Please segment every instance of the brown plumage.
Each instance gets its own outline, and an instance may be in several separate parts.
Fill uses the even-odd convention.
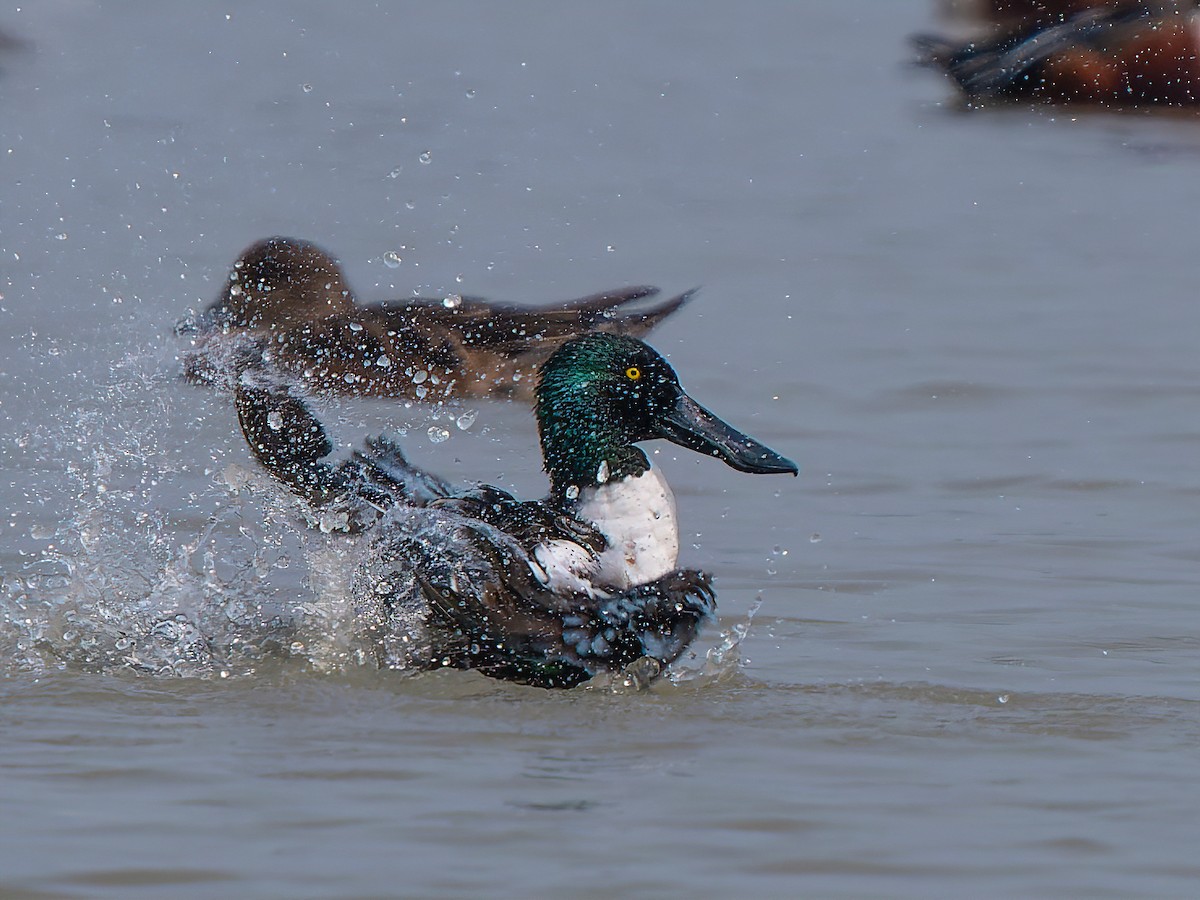
[[[924,63],[943,70],[959,85],[969,102],[976,105],[998,100],[1034,100],[1052,103],[1090,104],[1111,107],[1179,107],[1200,105],[1200,21],[1194,0],[1108,0],[1104,2],[996,2],[999,30],[969,43],[933,36],[919,36],[914,39]]]
[[[418,400],[496,397],[531,397],[535,370],[561,343],[593,330],[641,336],[689,300],[692,292],[630,310],[629,305],[658,294],[658,288],[641,286],[617,289],[542,308],[500,304],[473,297],[397,300],[358,305],[336,260],[314,244],[293,238],[275,237],[254,243],[237,259],[222,295],[202,313],[178,324],[178,333],[194,335],[193,346],[184,356],[185,374],[202,383],[226,382],[251,356],[302,380],[308,389],[319,393],[384,396]]]

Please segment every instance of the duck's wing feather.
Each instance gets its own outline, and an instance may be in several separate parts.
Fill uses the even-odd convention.
[[[264,468],[294,492],[314,503],[325,502],[332,494],[345,490],[336,468],[322,461],[334,448],[320,422],[290,386],[256,370],[245,370],[237,380],[234,391],[235,404],[240,426],[252,453]]]
[[[499,488],[488,485],[481,485],[435,502],[438,508],[450,510],[471,519],[486,523],[515,540],[530,557],[537,546],[553,541],[570,541],[594,553],[602,552],[607,544],[603,534],[594,527],[542,501],[521,501]]]
[[[458,667],[479,669],[490,676],[547,688],[576,686],[602,672],[618,672],[639,660],[650,657],[663,668],[675,660],[694,639],[700,627],[715,607],[715,599],[705,573],[683,570],[599,603],[580,594],[566,609],[529,605],[528,598],[511,591],[512,585],[497,585],[471,604],[427,581],[420,584],[435,616],[441,619],[454,639],[445,651]]]
[[[337,392],[359,393],[359,382],[365,385],[380,381],[399,380],[407,385],[412,377],[400,378],[405,369],[450,372],[457,370],[460,360],[446,339],[444,324],[437,320],[438,308],[430,308],[382,320],[357,310],[352,314],[331,315],[286,330],[281,349],[291,368],[308,372],[307,379]]]
[[[945,70],[969,97],[984,97],[1026,93],[1034,84],[1029,78],[1047,60],[1075,47],[1103,47],[1114,29],[1151,16],[1153,11],[1150,7],[1118,7],[1114,9],[1099,7],[1085,10],[1057,24],[1047,27],[1037,22],[990,40],[962,43],[932,35],[916,35],[910,39],[918,54],[918,63]]]
[[[602,672],[616,672],[647,656],[664,668],[685,650],[716,606],[709,575],[685,569],[613,596],[562,595],[549,590],[533,573],[528,555],[514,542],[498,540],[490,527],[473,527],[468,538],[477,557],[488,561],[489,577],[480,582],[434,571],[417,561],[417,584],[430,611],[429,620],[435,632],[434,658],[456,667],[479,669],[490,676],[545,687],[572,687]]]
[[[419,507],[451,493],[451,487],[442,479],[409,463],[397,445],[383,436],[368,441],[365,449],[354,454],[350,459],[333,465],[323,459],[334,449],[322,425],[296,386],[262,369],[248,368],[238,377],[234,391],[239,423],[253,455],[268,471],[292,491],[316,507],[339,503],[348,506],[351,530],[359,530],[375,518],[376,514],[399,502]]]
[[[354,452],[350,462],[356,467],[353,474],[376,490],[391,496],[391,502],[401,501],[411,505],[424,506],[450,496],[454,489],[446,480],[409,462],[398,445],[384,434],[367,440],[364,450]]]
[[[529,351],[546,356],[560,343],[587,332],[598,330],[641,335],[684,305],[695,293],[694,289],[655,304],[629,308],[639,301],[659,295],[659,289],[651,286],[634,286],[601,292],[555,305],[532,307],[504,304],[473,297],[463,298],[453,308],[435,300],[391,301],[364,307],[364,312],[390,320],[399,331],[424,330],[428,333],[444,332],[466,349],[521,354]]]

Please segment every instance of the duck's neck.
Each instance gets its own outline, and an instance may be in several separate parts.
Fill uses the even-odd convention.
[[[559,500],[572,499],[583,489],[644,472],[650,467],[645,454],[631,443],[617,411],[606,408],[606,404],[596,402],[581,391],[562,390],[550,398],[539,395],[537,414],[544,466],[551,479],[551,496]]]
[[[548,442],[543,436],[543,452],[546,468],[551,480],[551,496],[560,502],[575,500],[584,489],[597,487],[644,473],[651,467],[646,456],[638,447],[630,446],[602,449],[595,447],[586,448],[579,445],[560,447],[552,440]]]

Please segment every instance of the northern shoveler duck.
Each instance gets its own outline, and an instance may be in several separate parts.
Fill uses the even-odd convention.
[[[642,335],[686,302],[692,291],[653,305],[630,310],[628,306],[658,293],[653,287],[622,288],[543,308],[509,306],[469,297],[386,301],[369,305],[357,305],[337,261],[314,243],[276,236],[253,244],[239,257],[219,298],[205,310],[178,323],[177,333],[194,335],[194,347],[184,358],[185,375],[201,383],[224,383],[243,366],[247,355],[259,355],[319,393],[362,395],[431,400],[449,397],[530,397],[536,368],[562,343],[585,332],[602,331]]]
[[[678,535],[673,496],[662,475],[636,443],[661,438],[718,459],[748,473],[797,473],[796,465],[707,412],[684,392],[672,367],[648,345],[628,336],[594,333],[564,343],[542,367],[536,390],[536,416],[551,493],[541,501],[522,501],[490,485],[460,491],[409,464],[396,446],[380,438],[341,464],[325,462],[332,443],[296,388],[261,370],[247,369],[237,381],[235,399],[241,427],[254,455],[269,472],[316,508],[323,528],[370,533],[369,551],[355,578],[353,591],[364,647],[386,668],[428,669],[442,666],[477,669],[494,677],[546,687],[572,687],[602,672],[638,671],[651,677],[682,654],[716,604],[708,574],[677,569]]]
[[[1030,99],[1056,103],[1069,102],[1125,107],[1156,106],[1188,106],[1200,103],[1200,23],[1192,3],[1115,0],[1106,4],[1094,3],[1081,11],[1056,14],[1048,10],[1020,20],[1016,26],[984,40],[964,43],[933,36],[914,37],[922,62],[947,72],[974,106],[991,100]]]

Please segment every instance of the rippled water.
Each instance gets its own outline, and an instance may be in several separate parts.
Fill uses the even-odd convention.
[[[49,0],[0,10],[0,77],[0,422],[4,542],[0,551],[0,894],[44,896],[1083,896],[1187,896],[1195,893],[1200,715],[1197,513],[1200,392],[1193,214],[1200,203],[1200,123],[1192,118],[1031,110],[962,114],[939,78],[906,66],[905,35],[934,25],[926,2],[711,6],[656,4],[389,7],[262,3],[248,10]],[[640,694],[599,687],[559,693],[499,684],[472,673],[379,674],[346,657],[341,604],[354,547],[306,529],[246,454],[229,401],[179,381],[174,320],[210,300],[242,246],[272,232],[308,237],[339,253],[362,297],[467,293],[540,303],[630,282],[703,292],[655,337],[699,400],[802,464],[800,480],[751,478],[665,447],[658,457],[679,496],[685,561],[716,573],[722,617],[672,679]],[[341,443],[390,427],[419,461],[456,480],[485,479],[533,496],[543,489],[528,410],[486,402],[440,410],[363,401],[326,406]]]

